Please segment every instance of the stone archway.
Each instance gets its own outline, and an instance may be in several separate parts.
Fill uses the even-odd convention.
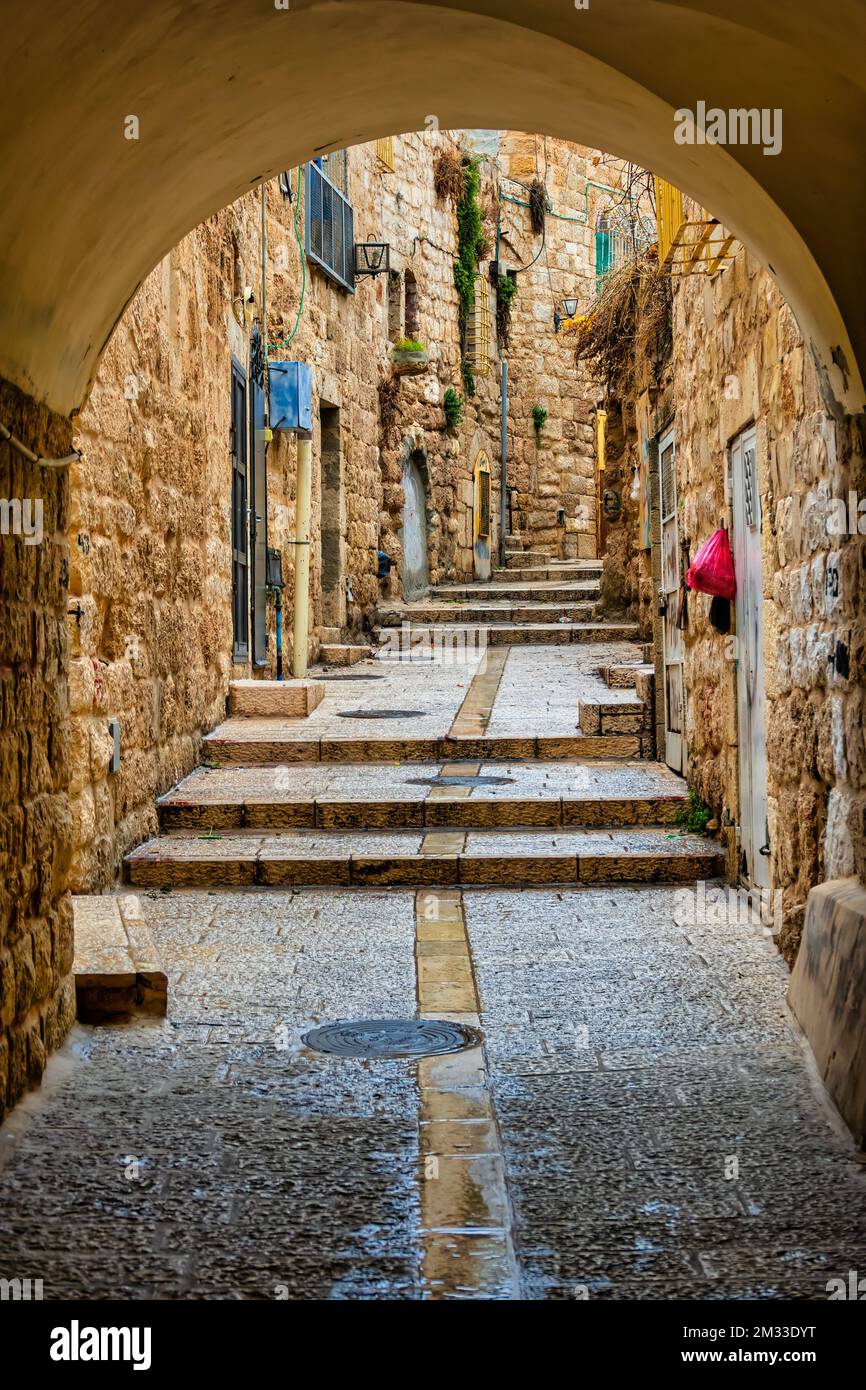
[[[866,207],[866,182],[850,172],[861,168],[864,98],[861,54],[866,44],[866,12],[859,0],[842,0],[818,14],[808,0],[729,0],[715,12],[696,0],[672,4],[628,0],[583,10],[545,0],[401,0],[300,0],[290,6],[245,7],[223,0],[202,7],[157,0],[132,13],[98,0],[82,14],[72,7],[46,26],[38,9],[19,4],[5,17],[6,50],[13,55],[0,101],[7,194],[0,209],[0,375],[63,416],[81,406],[114,325],[146,273],[190,228],[259,182],[312,155],[406,129],[491,126],[536,130],[608,149],[668,178],[711,210],[772,270],[817,360],[825,394],[837,413],[863,410],[862,366],[866,358],[866,307],[858,251]],[[678,144],[675,113],[711,99],[719,109],[741,107],[744,92],[753,107],[784,114],[783,147],[768,157],[759,145]]]

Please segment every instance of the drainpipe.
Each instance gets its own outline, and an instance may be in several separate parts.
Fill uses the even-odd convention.
[[[311,479],[311,438],[299,435],[297,446],[297,484],[295,532],[294,593],[294,616],[292,669],[295,679],[306,676],[308,665],[309,573],[310,567]]]
[[[499,557],[500,567],[504,568],[506,564],[506,509],[507,487],[507,417],[508,395],[508,366],[506,358],[501,358],[501,451]]]

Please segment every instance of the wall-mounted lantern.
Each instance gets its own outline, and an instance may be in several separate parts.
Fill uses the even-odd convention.
[[[579,305],[579,297],[565,297],[561,302],[560,308],[554,308],[554,328],[555,332],[559,332],[562,326],[563,322],[573,319],[577,313]]]
[[[375,277],[390,270],[390,247],[388,243],[366,242],[355,243],[355,279],[367,276]]]

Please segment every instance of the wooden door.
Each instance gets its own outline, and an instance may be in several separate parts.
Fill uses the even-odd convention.
[[[763,645],[763,601],[761,567],[761,508],[757,480],[755,427],[749,427],[733,443],[730,456],[733,509],[733,550],[736,581],[736,655],[741,876],[748,885],[768,889],[770,885],[765,707],[765,679]]]
[[[665,679],[664,684],[665,714],[665,761],[674,771],[683,772],[685,764],[685,707],[683,669],[683,635],[677,625],[681,582],[681,567],[678,529],[674,434],[670,430],[659,441],[659,488],[661,519],[661,575],[662,635]]]

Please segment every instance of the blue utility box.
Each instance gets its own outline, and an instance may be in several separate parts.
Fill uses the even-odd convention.
[[[308,434],[312,432],[313,394],[312,367],[300,362],[282,362],[270,361],[269,366],[269,381],[270,397],[269,420],[271,429]]]

